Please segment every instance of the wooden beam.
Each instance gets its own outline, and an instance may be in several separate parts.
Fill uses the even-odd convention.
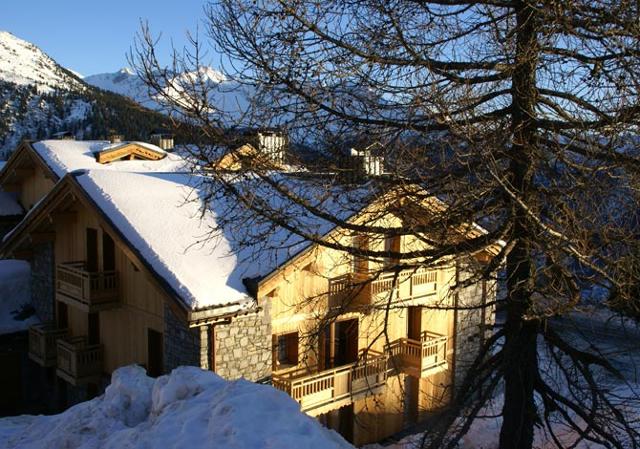
[[[51,242],[55,240],[55,232],[33,232],[28,235],[32,244],[36,244],[48,242]]]
[[[50,214],[49,213],[50,221],[51,222],[62,221],[66,222],[70,221],[74,221],[77,217],[77,212],[72,210],[68,210],[70,211],[64,211],[54,212]]]
[[[20,185],[15,183],[4,183],[6,184],[2,184],[2,190],[4,190],[6,192],[19,192],[20,190]]]
[[[10,257],[16,259],[25,260],[29,260],[33,257],[33,253],[31,250],[25,249],[23,250],[17,250],[11,253],[10,252]]]
[[[12,170],[12,174],[13,174],[19,177],[25,177],[33,175],[35,171],[33,167],[30,167],[26,168],[16,168]]]

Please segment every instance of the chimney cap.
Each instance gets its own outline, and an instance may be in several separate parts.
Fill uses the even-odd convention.
[[[75,140],[75,136],[72,132],[67,130],[63,130],[52,134],[53,139],[64,140]]]
[[[174,138],[174,134],[169,130],[165,128],[157,128],[153,130],[152,130],[150,134],[150,138],[151,137]]]

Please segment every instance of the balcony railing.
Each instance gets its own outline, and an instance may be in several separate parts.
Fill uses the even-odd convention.
[[[55,366],[56,362],[57,346],[57,340],[66,336],[68,330],[59,328],[53,323],[47,323],[34,325],[29,328],[29,357],[38,364],[44,367],[48,367]]]
[[[349,273],[329,280],[329,299],[331,308],[370,304],[378,300],[387,300],[390,294],[393,301],[406,301],[414,299],[418,299],[437,294],[437,270],[420,268],[416,270],[404,270],[398,273],[392,272],[384,272],[370,275],[363,273]]]
[[[119,301],[119,290],[118,275],[116,271],[88,272],[84,261],[58,264],[56,272],[56,283],[57,299],[70,304],[88,312],[95,312],[116,307]]]
[[[370,352],[368,356],[362,357],[360,361],[339,367],[312,373],[308,370],[300,370],[273,375],[273,386],[288,393],[291,397],[300,403],[301,410],[312,416],[316,416],[349,404],[356,400],[378,392],[384,387],[387,377],[387,355],[381,354],[374,355]]]
[[[83,384],[89,382],[97,382],[102,374],[103,348],[101,344],[88,344],[87,337],[72,337],[74,338],[59,339],[57,343],[57,375],[73,385]]]
[[[427,377],[439,372],[446,370],[448,368],[447,357],[447,336],[425,331],[421,335],[420,341],[407,338],[402,338],[395,341],[390,344],[388,350],[392,359],[392,364],[401,371],[416,377]]]

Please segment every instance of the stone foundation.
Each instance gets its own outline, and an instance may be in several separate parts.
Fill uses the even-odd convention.
[[[270,320],[268,309],[259,312],[233,318],[230,324],[220,324],[215,326],[213,331],[215,342],[215,372],[225,379],[232,379],[244,378],[251,381],[264,381],[270,377],[272,364],[272,340]],[[201,364],[203,368],[209,369],[210,350],[201,350]],[[204,330],[201,335],[205,342],[211,341],[209,331]]]
[[[31,259],[31,279],[32,301],[37,317],[43,322],[54,321],[55,286],[54,281],[55,260],[54,253],[53,242],[47,242],[33,246],[33,255]]]
[[[164,308],[165,322],[164,339],[164,371],[167,373],[179,366],[185,365],[200,366],[200,330],[190,328],[182,321],[178,319],[169,306],[165,303]]]
[[[492,306],[472,308],[495,300],[495,291],[491,282],[481,282],[458,291],[458,306],[463,308],[468,307],[470,309],[460,309],[456,311],[455,364],[454,380],[456,387],[460,386],[470,366],[478,355],[487,337],[491,335],[491,326],[494,321]]]

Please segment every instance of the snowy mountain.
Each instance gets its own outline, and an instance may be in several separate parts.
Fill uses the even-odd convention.
[[[128,97],[137,102],[145,106],[155,109],[159,108],[158,104],[150,99],[148,93],[147,88],[131,69],[125,67],[116,72],[91,75],[84,78],[86,83],[104,90],[116,93]]]
[[[190,91],[195,85],[199,91],[200,86],[205,86],[208,91],[210,103],[218,110],[234,117],[247,110],[250,93],[247,87],[227,78],[224,74],[211,67],[203,66],[197,70],[175,74],[164,87],[161,95],[150,93],[147,87],[131,69],[126,67],[112,73],[105,73],[87,76],[83,80],[89,84],[104,90],[126,96],[145,107],[160,111],[164,110],[162,97],[167,96],[173,99],[177,104],[188,103],[184,91]]]
[[[112,130],[124,135],[127,139],[144,139],[152,129],[162,127],[168,120],[160,114],[142,108],[128,98],[98,89],[85,83],[77,74],[63,67],[36,46],[4,31],[0,31],[0,160],[4,160],[22,139],[40,139],[62,130],[71,131],[79,138],[103,138]]]
[[[34,45],[18,38],[10,33],[0,30],[0,80],[22,86],[35,86],[39,91],[48,93],[58,90],[84,90],[85,86],[78,76],[60,66],[51,58]]]

